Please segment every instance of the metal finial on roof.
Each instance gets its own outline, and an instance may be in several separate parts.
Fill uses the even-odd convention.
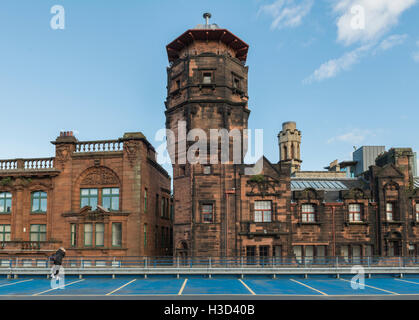
[[[211,13],[204,13],[203,16],[206,21],[206,25],[209,25],[209,20],[212,16]]]

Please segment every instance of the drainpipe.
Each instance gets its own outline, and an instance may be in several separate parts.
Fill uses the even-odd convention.
[[[229,207],[229,195],[231,194],[235,194],[235,190],[233,187],[233,189],[225,191],[226,197],[226,208],[225,227],[225,255],[227,258],[228,254],[228,225]]]
[[[332,206],[332,231],[333,241],[332,252],[334,257],[336,257],[336,244],[335,227],[335,206]]]

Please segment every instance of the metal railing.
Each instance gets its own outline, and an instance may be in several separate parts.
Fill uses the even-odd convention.
[[[419,257],[373,257],[351,258],[339,257],[305,258],[261,257],[191,257],[187,258],[175,257],[79,257],[69,256],[64,258],[63,263],[63,267],[70,268],[145,268],[149,269],[166,268],[208,268],[212,269],[221,268],[237,269],[244,268],[341,268],[359,265],[366,267],[419,267]],[[45,268],[51,265],[47,257],[43,256],[0,256],[0,268]]]

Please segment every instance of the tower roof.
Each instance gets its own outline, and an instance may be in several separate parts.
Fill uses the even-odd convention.
[[[228,30],[220,28],[215,24],[209,24],[208,21],[211,16],[209,13],[205,13],[204,17],[207,23],[203,25],[199,24],[193,29],[189,29],[176,39],[166,46],[169,62],[172,62],[179,58],[179,55],[181,51],[195,41],[201,40],[202,41],[218,41],[222,42],[234,50],[236,56],[239,60],[245,62],[246,62],[249,45],[236,36]]]

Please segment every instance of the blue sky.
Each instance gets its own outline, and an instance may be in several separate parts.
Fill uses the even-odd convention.
[[[354,146],[383,145],[387,147],[411,147],[418,152],[419,80],[419,0],[278,0],[175,0],[100,1],[96,0],[2,0],[0,4],[0,85],[1,127],[0,158],[47,157],[54,155],[54,147],[48,142],[58,137],[60,130],[74,130],[79,140],[109,139],[121,137],[124,132],[142,131],[155,146],[160,144],[154,140],[155,133],[164,126],[164,103],[166,92],[166,68],[168,64],[165,46],[185,31],[203,22],[202,13],[212,12],[211,22],[228,29],[249,44],[249,107],[251,111],[249,129],[264,129],[264,153],[273,163],[278,161],[277,135],[284,121],[295,121],[302,132],[302,170],[319,170],[335,159],[349,160]],[[56,4],[65,8],[65,30],[54,30],[50,27],[51,9]],[[350,11],[357,4],[364,9],[364,29],[347,27],[359,13]]]

